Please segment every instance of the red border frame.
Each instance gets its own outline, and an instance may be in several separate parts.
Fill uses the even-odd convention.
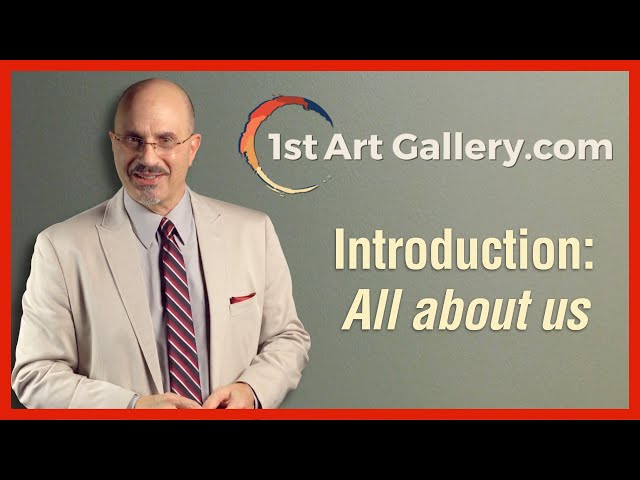
[[[11,74],[15,71],[80,71],[123,70],[206,71],[625,71],[629,73],[629,246],[640,228],[631,221],[638,205],[638,193],[630,187],[638,172],[634,162],[639,160],[639,147],[637,139],[638,109],[633,107],[640,103],[640,61],[634,60],[436,60],[173,60],[15,60],[0,62],[0,94],[5,106],[0,114],[0,130],[6,132],[11,132]],[[279,409],[251,411],[227,410],[36,410],[11,409],[9,392],[0,396],[0,419],[640,419],[640,328],[630,320],[639,316],[640,304],[631,301],[637,290],[637,274],[638,254],[629,247],[629,408],[623,409]],[[10,379],[11,359],[11,316],[10,235],[1,235],[0,246],[6,257],[0,266],[0,281],[5,322],[0,328],[0,357],[6,361],[6,378]],[[9,142],[1,142],[0,147],[6,165],[5,174],[1,176],[0,201],[3,218],[11,218],[11,146]]]

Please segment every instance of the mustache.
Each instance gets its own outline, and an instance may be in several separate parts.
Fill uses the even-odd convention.
[[[144,175],[144,174],[151,175],[156,174],[160,174],[169,175],[169,172],[161,167],[157,166],[147,167],[141,164],[133,164],[128,170],[128,175],[132,175],[136,173]]]

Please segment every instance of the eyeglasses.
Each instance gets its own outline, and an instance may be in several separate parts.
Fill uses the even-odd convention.
[[[177,141],[171,137],[163,137],[157,142],[145,142],[142,138],[130,135],[121,135],[114,133],[115,139],[121,143],[125,147],[131,150],[138,151],[143,150],[146,144],[150,144],[156,153],[167,154],[173,151],[173,149],[189,140],[194,134],[192,133],[189,137],[182,141]]]

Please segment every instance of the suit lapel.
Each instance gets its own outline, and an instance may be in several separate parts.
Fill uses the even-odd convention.
[[[141,270],[137,251],[136,238],[125,210],[123,196],[124,192],[121,188],[116,195],[109,201],[102,224],[97,226],[100,240],[121,298],[152,377],[157,393],[163,392],[163,384],[152,321],[150,316],[143,275]]]
[[[219,386],[223,364],[225,337],[228,330],[229,314],[229,276],[226,258],[227,252],[222,233],[224,226],[223,217],[220,210],[215,207],[212,202],[208,201],[191,191],[192,208],[196,227],[209,308],[210,330],[210,349],[209,353],[210,363],[211,390]]]

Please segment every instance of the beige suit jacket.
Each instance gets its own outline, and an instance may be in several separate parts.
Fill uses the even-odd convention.
[[[12,378],[12,386],[20,401],[29,408],[126,408],[134,393],[143,395],[163,393],[162,376],[135,237],[123,203],[124,190],[120,189],[113,198],[64,222],[51,226],[38,235],[22,305],[23,311]],[[271,220],[263,213],[202,196],[191,192],[191,196],[210,313],[210,380],[212,389],[238,380],[250,384],[264,408],[276,408],[289,391],[296,388],[308,359],[310,339],[298,317],[293,299],[290,273]],[[247,295],[254,292],[255,297],[232,305],[230,297]]]

